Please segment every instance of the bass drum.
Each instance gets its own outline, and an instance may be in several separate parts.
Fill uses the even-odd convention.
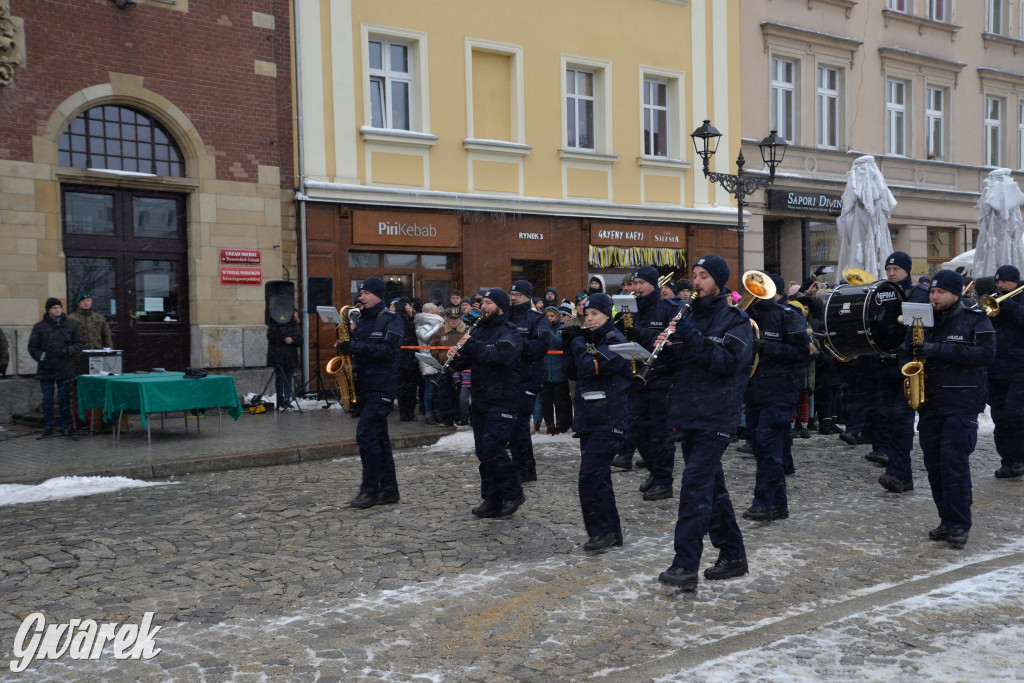
[[[840,360],[847,361],[863,355],[875,354],[892,359],[905,338],[906,328],[899,320],[905,296],[901,288],[887,281],[877,281],[866,285],[843,284],[835,288],[827,299],[824,309],[824,342]]]

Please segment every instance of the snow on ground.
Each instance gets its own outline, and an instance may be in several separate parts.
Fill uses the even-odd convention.
[[[64,476],[52,478],[38,485],[4,484],[0,486],[0,506],[63,499],[112,492],[128,488],[139,488],[164,485],[178,482],[155,482],[136,480],[123,477],[96,477]]]

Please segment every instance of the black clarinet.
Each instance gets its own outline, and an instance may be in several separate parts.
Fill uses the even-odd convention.
[[[430,380],[435,387],[439,387],[441,379],[443,378],[447,371],[450,364],[464,344],[461,342],[454,347],[456,353],[450,356],[441,367],[436,374],[435,378]],[[468,328],[466,335],[471,336],[474,330],[475,330],[482,320],[483,316],[481,316]]]
[[[671,334],[666,334],[663,340],[654,347],[649,358],[644,363],[640,370],[634,374],[634,379],[643,386],[647,383],[647,376],[653,367],[661,351],[668,341]],[[670,322],[669,326],[677,322],[690,310],[692,301],[696,297],[691,297],[679,310]]]

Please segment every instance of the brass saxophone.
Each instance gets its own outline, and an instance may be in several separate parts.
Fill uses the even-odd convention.
[[[915,353],[912,361],[903,365],[901,372],[905,376],[904,385],[904,392],[909,404],[914,410],[918,410],[921,404],[926,403],[925,388],[926,376],[924,370],[924,359],[918,359]],[[924,326],[921,318],[914,318],[912,325],[912,343],[916,345],[924,343]]]
[[[352,360],[350,354],[339,354],[328,361],[326,368],[326,375],[332,380],[336,381],[343,408],[350,413],[354,410],[358,399],[356,391]],[[351,339],[350,326],[360,318],[360,310],[354,306],[343,306],[339,311],[341,317],[344,322],[336,326],[336,335],[340,343]]]

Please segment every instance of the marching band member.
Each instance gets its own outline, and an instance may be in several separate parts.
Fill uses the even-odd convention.
[[[351,354],[356,378],[356,390],[361,408],[356,434],[362,466],[362,478],[359,495],[348,504],[353,508],[363,509],[378,505],[398,503],[399,499],[394,460],[388,432],[387,418],[393,409],[398,387],[398,365],[400,348],[405,328],[402,319],[392,311],[387,310],[383,301],[386,294],[385,284],[380,278],[370,277],[360,285],[359,300],[363,307],[351,339],[337,344],[338,354]]]
[[[760,358],[756,371],[748,384],[744,397],[746,426],[756,460],[755,488],[751,507],[742,514],[744,518],[761,522],[788,518],[788,503],[783,459],[785,449],[793,442],[790,421],[804,382],[809,355],[809,348],[806,322],[797,310],[781,303],[782,293],[779,283],[785,283],[780,276],[771,275],[776,285],[776,297],[757,301],[749,308],[749,314],[758,325],[761,339],[752,341],[754,351]]]
[[[972,493],[969,458],[977,443],[978,414],[984,410],[987,391],[986,370],[995,358],[996,339],[992,323],[982,310],[965,307],[961,300],[963,281],[961,274],[951,270],[941,270],[934,275],[929,295],[935,314],[935,325],[924,330],[924,343],[913,344],[913,330],[909,328],[899,354],[901,366],[913,358],[926,362],[924,386],[926,401],[920,405],[918,425],[919,439],[933,497],[941,523],[927,534],[932,541],[947,541],[953,547],[961,547],[966,543],[971,525]]]
[[[659,581],[689,591],[696,591],[704,535],[708,534],[720,554],[714,566],[705,570],[704,577],[710,581],[746,575],[748,568],[744,543],[725,484],[721,458],[738,426],[742,399],[752,360],[752,331],[748,317],[741,309],[729,305],[723,292],[730,273],[729,265],[718,255],[709,255],[698,260],[693,267],[692,279],[697,297],[692,303],[692,314],[669,327],[671,344],[678,350],[671,357],[675,371],[669,422],[682,448],[684,467],[681,479],[678,513],[674,539],[675,556],[670,567],[659,575]]]
[[[477,330],[460,338],[461,349],[449,348],[448,356],[460,356],[452,364],[455,369],[471,368],[472,424],[476,454],[479,460],[482,504],[472,509],[472,514],[481,518],[507,517],[513,514],[525,500],[517,471],[508,453],[509,440],[516,417],[515,410],[521,401],[520,375],[522,354],[522,340],[514,325],[509,321],[507,313],[511,305],[508,294],[497,288],[482,290],[481,310],[482,316]]]
[[[603,293],[593,293],[585,301],[585,330],[580,334],[570,335],[562,361],[567,376],[576,382],[574,431],[580,435],[581,459],[578,478],[578,487],[582,514],[589,539],[584,545],[585,551],[600,551],[613,545],[622,546],[623,538],[610,474],[612,460],[619,449],[628,423],[628,398],[632,377],[630,362],[610,350],[608,345],[625,342],[624,336],[616,329],[612,320],[612,299]]]
[[[914,490],[911,460],[914,435],[914,410],[908,405],[904,395],[904,378],[900,370],[902,366],[891,359],[871,358],[879,367],[878,387],[875,397],[875,424],[872,443],[873,462],[885,466],[885,473],[879,477],[879,483],[889,492],[900,493]],[[901,251],[894,251],[886,260],[885,270],[888,281],[902,288],[908,302],[915,303],[927,303],[929,299],[928,291],[917,286],[911,279],[912,262],[909,255]]]
[[[531,422],[537,398],[544,383],[545,371],[544,361],[548,350],[548,339],[551,334],[551,326],[544,314],[534,309],[531,303],[532,286],[527,280],[516,280],[509,291],[510,305],[507,318],[517,329],[522,339],[522,364],[519,377],[520,398],[513,411],[516,417],[509,440],[509,449],[522,483],[537,481],[536,465],[531,434]]]
[[[1001,466],[995,473],[996,478],[1014,478],[1024,475],[1024,307],[1017,298],[1008,298],[1000,302],[998,314],[990,319],[996,334],[996,356],[999,360],[998,369],[994,366],[989,375],[988,403],[991,407],[991,415],[994,425],[993,435],[996,448],[1001,460]],[[995,281],[998,294],[1003,295],[1015,291],[1022,285],[1018,268],[1012,265],[1002,265],[996,270]]]
[[[667,405],[672,383],[672,370],[666,353],[654,366],[645,384],[631,387],[629,403],[629,432],[635,441],[641,457],[651,469],[651,473],[640,487],[645,501],[653,501],[671,498],[674,460],[674,448],[669,433],[667,421]],[[632,327],[623,327],[623,334],[630,341],[638,343],[649,351],[653,349],[657,337],[665,330],[679,308],[670,301],[662,298],[657,286],[659,276],[655,267],[647,265],[637,269],[632,275],[632,287],[637,299],[637,310]]]

